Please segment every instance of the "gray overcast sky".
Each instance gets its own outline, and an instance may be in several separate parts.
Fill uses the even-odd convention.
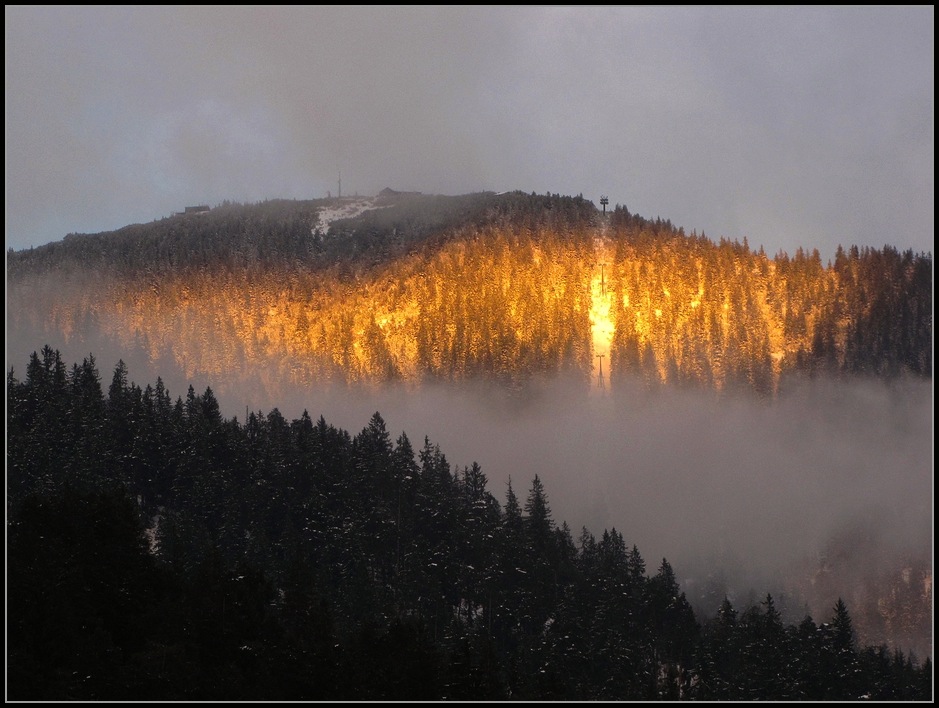
[[[831,258],[838,243],[934,251],[934,7],[727,8],[607,7],[5,7],[6,245],[18,249],[59,240],[68,232],[95,232],[158,219],[192,204],[335,196],[340,169],[344,193],[375,194],[384,187],[445,194],[518,189],[583,195],[598,204],[601,194],[643,216],[667,218],[679,226],[764,246],[770,255],[804,246]]]

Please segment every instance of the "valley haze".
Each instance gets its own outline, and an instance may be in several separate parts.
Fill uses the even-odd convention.
[[[831,540],[848,530],[865,530],[864,552],[851,559],[852,583],[881,571],[887,557],[931,558],[933,531],[933,393],[931,381],[803,381],[774,400],[693,390],[648,391],[638,382],[606,398],[584,393],[581,382],[558,379],[519,399],[485,386],[429,384],[413,389],[391,385],[388,389],[317,389],[285,396],[277,407],[290,420],[305,410],[353,433],[361,430],[375,411],[381,413],[393,438],[403,431],[418,445],[426,435],[458,469],[477,461],[488,477],[490,489],[503,503],[508,482],[522,499],[536,474],[544,483],[555,522],[568,524],[576,540],[583,526],[595,534],[616,527],[629,545],[636,544],[650,567],[657,567],[663,557],[670,561],[691,596],[710,580],[725,580],[729,591],[743,603],[749,591],[794,590],[785,577],[803,571],[830,551]],[[233,396],[219,396],[228,414],[243,417],[245,407]],[[809,607],[814,617],[826,617],[829,606]],[[788,607],[799,621],[805,606]]]
[[[577,540],[583,527],[596,535],[615,527],[629,546],[636,545],[652,570],[666,557],[697,611],[711,618],[725,593],[741,608],[772,591],[787,621],[827,617],[837,596],[810,594],[827,557],[840,557],[831,586],[860,612],[898,569],[925,564],[932,569],[934,496],[933,386],[931,380],[906,379],[898,381],[806,379],[791,385],[775,399],[757,398],[748,391],[719,395],[711,391],[662,388],[649,392],[638,379],[603,397],[584,389],[583,382],[559,376],[512,395],[487,383],[363,386],[312,386],[263,401],[247,401],[231,390],[217,394],[224,416],[244,420],[245,411],[265,414],[276,408],[290,421],[305,411],[353,434],[363,430],[374,412],[380,412],[393,439],[405,432],[417,448],[426,437],[444,453],[455,472],[477,461],[488,478],[490,491],[504,504],[508,483],[523,500],[536,474],[543,481],[555,523],[567,523]],[[161,374],[173,399],[184,395],[190,380],[130,365],[129,377],[143,387]],[[94,352],[106,386],[113,364],[125,354],[98,349]],[[920,635],[908,648],[921,657],[932,655],[932,636]],[[61,341],[63,353],[73,348]]]

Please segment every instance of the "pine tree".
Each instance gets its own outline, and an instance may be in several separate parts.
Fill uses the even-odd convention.
[[[860,685],[860,665],[855,643],[854,631],[849,613],[843,601],[840,597],[833,609],[834,613],[830,624],[825,627],[822,662],[826,666],[828,676],[826,693],[828,698],[839,700],[853,700],[859,697]]]

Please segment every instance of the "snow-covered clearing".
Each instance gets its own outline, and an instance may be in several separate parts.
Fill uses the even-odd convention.
[[[323,235],[327,233],[330,226],[334,221],[356,217],[367,211],[382,208],[387,208],[388,204],[378,205],[378,197],[371,197],[357,198],[343,198],[335,205],[320,209],[317,215],[317,222],[312,230],[313,234],[319,233]]]

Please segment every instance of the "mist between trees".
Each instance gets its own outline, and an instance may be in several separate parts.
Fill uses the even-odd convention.
[[[770,405],[724,399],[725,417],[710,416],[708,403],[650,394],[642,386],[625,399],[568,396],[545,390],[531,401],[429,391],[395,410],[403,418],[433,414],[484,455],[515,449],[516,465],[507,465],[512,482],[496,492],[488,488],[494,465],[452,464],[437,441],[413,445],[405,432],[395,437],[378,412],[357,435],[304,413],[289,421],[279,410],[250,412],[243,422],[225,415],[211,388],[173,398],[161,380],[142,389],[130,381],[126,366],[118,364],[105,394],[94,359],[69,367],[49,347],[29,359],[23,380],[8,375],[9,628],[11,698],[299,699],[308,698],[468,699],[787,698],[930,698],[931,660],[912,660],[906,648],[867,648],[857,637],[860,613],[835,594],[821,611],[790,624],[780,612],[780,596],[758,588],[753,598],[717,594],[709,610],[694,611],[687,574],[673,555],[658,562],[660,548],[685,545],[703,560],[709,546],[743,538],[736,559],[758,570],[788,556],[778,530],[788,528],[791,545],[800,546],[799,530],[835,536],[876,498],[888,522],[863,528],[885,552],[917,539],[925,502],[911,498],[923,472],[923,384],[814,385]],[[608,507],[594,509],[603,532],[566,525],[572,488],[595,484]],[[545,458],[561,449],[551,445],[541,414],[554,421],[551,438],[576,442],[560,461],[571,470],[565,487]],[[901,579],[897,588],[913,588],[890,620],[897,629],[916,612],[916,578]],[[732,468],[726,480],[709,467],[709,443]],[[858,450],[856,426],[865,430],[872,449]],[[718,516],[732,527],[723,534],[711,525]],[[798,471],[814,459],[816,480]],[[815,505],[802,517],[796,509],[811,500]],[[494,431],[510,417],[516,425]],[[597,469],[611,476],[591,481]]]

